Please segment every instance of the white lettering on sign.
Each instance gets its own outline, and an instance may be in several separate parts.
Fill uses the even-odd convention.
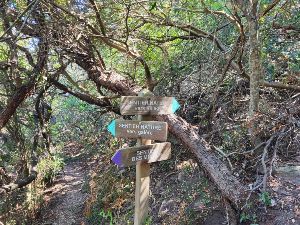
[[[120,128],[127,129],[135,129],[152,130],[158,130],[158,131],[162,130],[163,126],[161,125],[144,124],[132,124],[128,123],[124,124],[125,123],[120,123],[119,126]]]
[[[139,132],[138,130],[138,135],[152,135],[152,132],[151,131],[141,130]]]
[[[131,105],[142,106],[163,106],[163,102],[162,101],[148,100],[129,100],[127,104]]]
[[[127,133],[134,134],[137,132],[134,130],[127,130],[126,129]]]
[[[148,160],[150,155],[151,150],[140,150],[142,151],[138,151],[136,152],[136,156],[133,156],[131,159],[132,162],[135,162],[143,160]]]
[[[129,100],[126,104],[134,107],[133,110],[140,111],[160,111],[160,107],[164,106],[164,102],[163,101],[149,100]]]

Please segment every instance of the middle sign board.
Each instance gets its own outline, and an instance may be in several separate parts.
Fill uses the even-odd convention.
[[[147,121],[125,120],[117,119],[115,120],[114,120],[109,124],[108,129],[113,136],[123,138],[134,138],[134,139],[138,138],[155,140],[162,141],[166,141],[167,139],[167,131],[168,127],[166,122],[152,121]]]

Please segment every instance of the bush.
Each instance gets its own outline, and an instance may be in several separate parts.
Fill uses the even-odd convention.
[[[55,177],[63,168],[65,164],[63,158],[57,155],[53,155],[55,156],[45,158],[40,161],[37,167],[39,175],[39,177],[44,185],[48,186],[52,184]]]

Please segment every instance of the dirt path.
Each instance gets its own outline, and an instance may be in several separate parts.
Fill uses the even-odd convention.
[[[51,188],[45,190],[44,200],[46,205],[42,208],[38,221],[34,225],[78,225],[83,224],[83,212],[84,204],[87,194],[83,192],[82,188],[86,171],[84,167],[84,163],[76,161],[67,164],[64,169],[64,173],[63,173],[55,179],[54,184]]]

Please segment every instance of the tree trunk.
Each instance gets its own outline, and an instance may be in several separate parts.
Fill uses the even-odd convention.
[[[256,113],[258,112],[259,98],[259,86],[261,81],[262,71],[261,66],[260,51],[260,47],[258,25],[258,14],[257,9],[258,5],[258,1],[254,1],[250,7],[250,11],[247,16],[247,20],[249,29],[249,62],[250,84],[250,97],[249,112],[250,126],[249,131],[253,144],[257,145],[260,142],[258,137],[256,137],[257,131],[257,124]]]

